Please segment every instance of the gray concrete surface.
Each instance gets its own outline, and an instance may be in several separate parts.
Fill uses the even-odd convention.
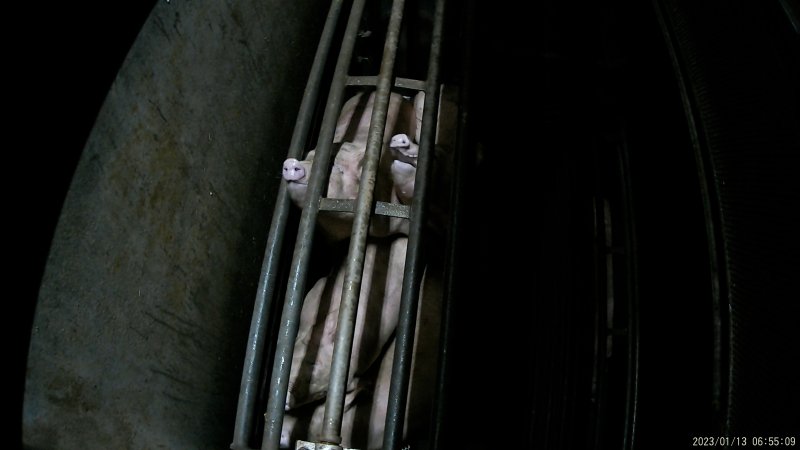
[[[231,1],[159,1],[140,33],[106,99],[82,155],[59,220],[40,291],[32,334],[24,400],[23,437],[26,448],[47,449],[213,449],[228,448],[231,437],[242,362],[253,300],[275,192],[303,88],[326,10],[313,1]]]

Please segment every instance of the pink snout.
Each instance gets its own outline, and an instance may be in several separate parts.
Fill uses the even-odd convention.
[[[396,149],[409,149],[411,142],[409,138],[406,134],[397,134],[392,137],[390,143],[389,147]]]
[[[413,143],[409,137],[405,134],[397,134],[392,137],[389,145],[393,158],[398,161],[401,161],[416,167],[418,154],[418,145]]]
[[[285,180],[290,181],[299,181],[305,178],[306,174],[306,170],[300,163],[297,159],[289,158],[283,164],[282,175]]]

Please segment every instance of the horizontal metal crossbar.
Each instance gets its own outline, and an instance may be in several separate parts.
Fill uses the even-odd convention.
[[[411,89],[419,91],[426,91],[426,81],[406,78],[395,78],[394,87],[401,88]],[[349,76],[347,79],[347,86],[376,86],[378,77],[376,76]]]
[[[402,218],[409,218],[410,214],[410,206],[399,204],[380,201],[376,201],[374,214],[379,215]],[[322,198],[320,201],[319,211],[326,211],[355,213],[355,199],[344,199]]]

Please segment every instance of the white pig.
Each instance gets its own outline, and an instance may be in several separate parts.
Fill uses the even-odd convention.
[[[334,135],[333,164],[325,196],[334,199],[353,199],[357,197],[375,94],[360,93],[349,99],[342,108]],[[416,135],[419,124],[417,108],[413,101],[396,93],[391,93],[381,154],[374,192],[374,200],[392,203],[408,203],[406,186],[405,194],[398,195],[392,174],[395,153],[387,150],[390,137],[397,134]],[[312,149],[303,160],[289,158],[283,162],[282,175],[288,184],[288,192],[294,203],[301,208],[304,203],[309,179],[316,151]],[[332,241],[346,239],[351,233],[352,213],[320,212],[318,223],[326,236]],[[407,219],[400,219],[377,215],[371,220],[370,235],[380,237],[396,234],[407,234]],[[417,97],[424,96],[421,92]]]
[[[407,237],[400,237],[393,239],[367,243],[353,344],[348,381],[348,386],[353,385],[353,379],[365,372],[376,360],[385,347],[396,327],[406,253]],[[286,407],[291,409],[322,398],[327,394],[332,352],[346,267],[342,263],[332,277],[321,277],[305,297],[290,373],[289,390]]]
[[[407,237],[373,240],[368,244],[348,376],[342,427],[342,446],[363,449],[379,449],[382,443],[394,351],[394,333],[397,323],[407,242]],[[289,393],[282,433],[282,445],[288,446],[297,439],[316,441],[320,436],[330,372],[332,352],[344,273],[342,265],[333,276],[320,279],[306,297],[291,369]],[[441,289],[437,278],[426,273],[423,282],[417,321],[405,430],[410,437],[427,437],[427,422],[432,404],[438,353]]]
[[[394,350],[394,334],[397,324],[407,244],[408,220],[378,216],[372,218],[366,251],[346,389],[342,430],[343,446],[364,449],[379,449],[382,442]],[[297,439],[316,441],[320,436],[329,381],[332,353],[345,269],[343,262],[333,268],[330,275],[317,281],[305,297],[291,367],[281,445],[287,449]],[[392,92],[376,183],[375,200],[409,205],[412,201],[424,94],[420,92],[413,101]],[[420,300],[405,430],[410,439],[425,436],[432,401],[437,358],[441,292],[437,275],[428,268],[424,277]],[[334,136],[334,156],[326,197],[352,200],[357,196],[374,94],[359,94],[347,101],[341,111]],[[315,153],[313,149],[304,160],[286,159],[282,174],[293,202],[302,208]],[[350,234],[353,214],[320,212],[317,223],[331,241],[346,239]]]

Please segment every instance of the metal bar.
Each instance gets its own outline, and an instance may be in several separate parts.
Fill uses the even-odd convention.
[[[627,140],[625,140],[619,148],[617,156],[620,175],[620,185],[623,213],[623,223],[625,240],[624,244],[626,259],[627,283],[626,322],[627,331],[626,344],[626,380],[624,418],[624,429],[621,449],[630,450],[635,447],[637,428],[639,364],[639,307],[637,263],[638,258],[636,232],[633,210],[633,204]]]
[[[400,204],[377,201],[375,208],[375,215],[381,215],[402,218],[409,218],[411,209],[410,206]]]
[[[400,88],[405,88],[420,91],[425,91],[425,80],[419,80],[399,77],[395,79],[394,86]],[[377,76],[349,76],[347,82],[348,86],[376,86],[377,82]]]
[[[395,87],[413,89],[419,91],[423,91],[426,89],[425,80],[419,80],[404,78],[397,78],[395,82]]]
[[[470,126],[471,119],[472,93],[473,35],[470,31],[474,29],[477,19],[474,13],[476,1],[468,1],[463,7],[462,18],[467,42],[462,43],[462,57],[461,68],[462,80],[458,96],[458,125],[453,165],[453,177],[450,193],[451,212],[446,243],[443,280],[443,296],[437,379],[431,421],[431,450],[442,450],[447,448],[447,417],[450,392],[448,386],[451,369],[449,353],[453,335],[453,318],[457,308],[456,301],[463,288],[459,281],[463,271],[460,261],[464,248],[459,245],[463,234],[461,225],[466,203],[465,192],[471,178],[474,159],[474,148],[473,135]],[[471,150],[468,158],[467,149]]]
[[[407,205],[385,202],[381,201],[377,201],[374,210],[374,214],[402,218],[408,218],[410,213],[410,207]],[[319,209],[321,211],[346,212],[351,213],[355,212],[355,200],[351,199],[343,199],[321,198]]]
[[[394,0],[387,31],[380,71],[378,78],[358,193],[343,286],[331,365],[331,371],[320,440],[324,443],[338,446],[341,442],[341,431],[344,401],[350,359],[366,248],[366,242],[370,221],[378,165],[384,141],[384,130],[386,122],[392,85],[395,58],[398,44],[405,0]]]
[[[355,0],[351,9],[334,73],[317,144],[306,197],[301,216],[292,260],[273,367],[268,401],[265,416],[265,422],[262,446],[263,450],[278,450],[287,395],[291,361],[299,326],[299,319],[304,298],[307,270],[310,257],[320,198],[328,179],[328,172],[335,128],[344,99],[347,74],[364,6],[366,0]]]
[[[320,205],[319,207],[320,211],[346,212],[350,213],[354,212],[355,206],[355,201],[352,199],[344,199],[322,198],[320,201]]]
[[[411,217],[399,316],[395,339],[395,349],[384,433],[383,450],[397,450],[401,446],[406,407],[407,394],[410,376],[415,326],[422,275],[424,270],[423,259],[420,254],[428,185],[431,177],[430,165],[434,150],[439,91],[439,63],[442,38],[445,0],[437,0],[435,10],[426,84],[425,97],[414,195],[411,207]]]
[[[249,449],[249,441],[253,434],[254,413],[257,397],[258,384],[263,369],[265,344],[270,311],[273,307],[276,279],[290,205],[290,201],[285,183],[281,183],[273,213],[255,301],[241,381],[231,450]],[[307,141],[326,61],[331,47],[343,0],[333,0],[321,35],[300,106],[289,148],[287,158],[300,158]]]

